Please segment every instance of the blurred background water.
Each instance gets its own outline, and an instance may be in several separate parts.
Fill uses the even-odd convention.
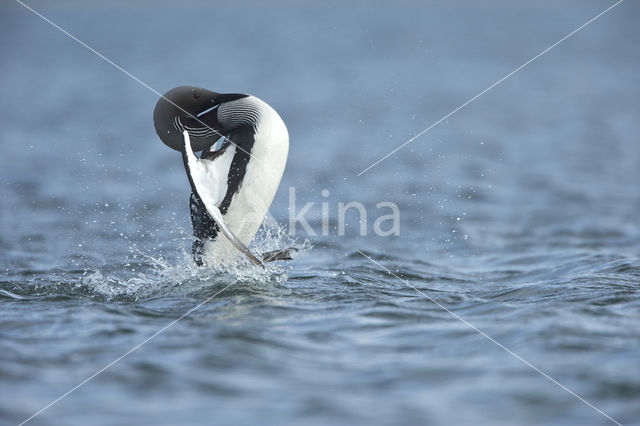
[[[0,423],[15,425],[202,301],[233,284],[214,299],[31,421],[35,424],[605,424],[611,422],[359,254],[359,249],[622,423],[640,425],[640,157],[639,4],[628,0],[375,168],[356,178],[356,173],[609,6],[609,1],[541,1],[261,2],[31,2],[34,8],[162,93],[182,84],[257,95],[278,109],[292,137],[288,167],[271,210],[274,220],[258,238],[258,247],[276,247],[308,240],[314,247],[263,274],[250,269],[221,272],[193,267],[189,258],[188,184],[179,155],[159,143],[150,116],[158,97],[12,0],[1,4],[0,246]],[[314,201],[308,218],[317,235],[286,236],[290,187],[295,188],[297,208]],[[378,237],[372,231],[381,201],[395,202],[400,210],[400,236]],[[360,236],[357,214],[349,213],[345,237],[336,232],[338,202],[360,201],[368,211],[367,236]],[[321,202],[329,203],[330,233],[321,235]]]

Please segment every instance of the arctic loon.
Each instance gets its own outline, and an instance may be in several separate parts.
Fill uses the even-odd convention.
[[[254,255],[247,247],[259,228],[271,204],[285,169],[289,146],[289,135],[283,120],[273,108],[255,96],[243,94],[223,94],[192,86],[181,86],[168,91],[157,103],[153,115],[156,132],[165,145],[182,152],[184,165],[192,191],[190,198],[190,210],[194,236],[192,251],[194,260],[198,265],[207,264],[219,265],[233,262],[242,253],[254,263],[260,265],[265,261],[289,258],[289,250],[270,252],[263,255]],[[199,158],[193,153],[202,151]]]

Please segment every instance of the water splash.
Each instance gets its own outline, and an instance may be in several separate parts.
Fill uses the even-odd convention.
[[[254,265],[241,255],[234,263],[215,267],[206,266],[200,267],[193,262],[191,255],[183,246],[178,258],[172,261],[161,256],[145,252],[132,242],[129,252],[130,257],[137,260],[137,271],[133,275],[123,276],[122,270],[105,271],[99,270],[84,274],[76,284],[76,288],[85,290],[92,296],[112,301],[138,301],[165,295],[190,295],[200,297],[213,289],[235,283],[247,292],[262,291],[267,288],[281,287],[287,281],[289,269],[293,266],[288,261],[267,263],[264,268]],[[255,252],[260,253],[292,247],[299,251],[293,253],[292,257],[297,257],[311,249],[310,241],[299,242],[295,239],[271,217],[267,217],[250,246]]]

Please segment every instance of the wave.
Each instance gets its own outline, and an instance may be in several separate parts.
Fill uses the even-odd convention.
[[[232,284],[235,292],[239,291],[247,293],[273,291],[275,287],[281,287],[288,280],[288,272],[292,267],[291,261],[267,262],[264,269],[253,264],[242,256],[234,263],[219,267],[197,266],[184,246],[178,247],[176,255],[170,258],[163,254],[155,253],[147,243],[146,248],[141,248],[131,240],[128,254],[117,261],[99,268],[76,269],[72,270],[56,269],[44,274],[40,271],[38,280],[28,280],[16,283],[3,283],[4,291],[0,297],[13,298],[66,298],[85,297],[98,301],[137,302],[160,297],[175,296],[184,296],[202,298]],[[267,218],[251,244],[251,249],[258,253],[292,247],[298,249],[291,257],[297,257],[313,248],[308,241],[299,241],[289,236],[288,231],[271,218]],[[186,236],[182,239],[190,241]]]

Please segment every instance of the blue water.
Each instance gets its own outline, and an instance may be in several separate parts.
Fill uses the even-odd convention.
[[[189,187],[179,154],[159,143],[150,118],[158,97],[12,0],[0,4],[1,114],[0,200],[0,424],[18,424],[203,301],[208,302],[34,418],[29,424],[249,424],[555,424],[614,424],[609,420],[432,302],[438,302],[622,424],[640,424],[640,80],[640,4],[628,0],[367,173],[355,174],[612,4],[606,1],[472,2],[239,2],[216,5],[200,2],[32,2],[34,8],[160,92],[182,84],[257,95],[278,109],[290,130],[291,147],[287,170],[271,210],[273,216],[253,245],[259,251],[293,244],[305,247],[295,260],[272,266],[265,272],[243,267],[222,271],[194,267],[190,259]],[[375,206],[388,200],[400,209],[400,236],[377,236],[372,225],[385,210]],[[295,188],[297,210],[313,201],[307,218],[315,236],[297,226],[295,236],[288,235],[289,188]],[[366,235],[360,235],[358,214],[349,211],[345,236],[339,235],[338,203],[359,202],[367,209]],[[322,232],[322,203],[326,203],[329,230]],[[396,274],[399,280],[363,256],[360,251]]]

